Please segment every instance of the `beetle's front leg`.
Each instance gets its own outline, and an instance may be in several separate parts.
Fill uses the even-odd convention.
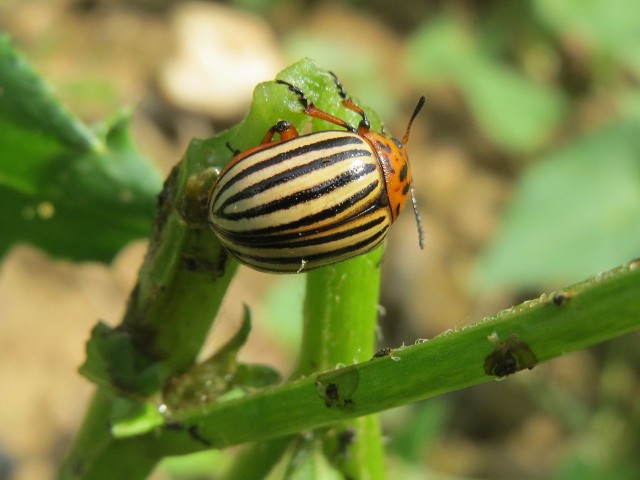
[[[273,139],[276,134],[279,134],[280,138],[280,141],[286,141],[295,138],[299,136],[297,129],[289,122],[285,120],[281,120],[268,130],[265,136],[259,145],[263,145],[273,143]]]

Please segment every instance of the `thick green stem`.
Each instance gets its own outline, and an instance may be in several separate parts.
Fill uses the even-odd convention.
[[[239,399],[182,411],[175,415],[173,425],[180,425],[180,430],[166,429],[141,436],[156,438],[156,449],[174,454],[187,453],[213,447],[220,448],[249,441],[263,440],[327,426],[494,379],[492,372],[502,371],[508,373],[521,368],[532,368],[539,363],[601,342],[640,327],[640,263],[633,262],[556,293],[545,295],[458,330],[448,332],[433,339],[395,350],[386,356],[307,377]]]
[[[211,167],[220,167],[230,156],[227,141],[239,149],[255,146],[271,126],[285,117],[300,128],[308,119],[288,90],[272,81],[256,86],[251,110],[242,123],[210,140],[193,142],[179,168],[170,176],[160,197],[154,230],[147,255],[122,324],[111,332],[105,325],[94,331],[95,341],[91,346],[96,355],[83,370],[84,374],[106,387],[100,387],[61,471],[60,478],[127,478],[131,480],[143,478],[161,456],[179,453],[184,450],[169,452],[151,435],[117,440],[110,426],[115,403],[122,399],[112,393],[116,386],[138,397],[159,391],[173,375],[183,372],[194,362],[236,267],[235,262],[224,262],[225,255],[214,235],[206,230],[206,221],[200,213],[206,205],[206,182],[210,179]],[[330,112],[340,101],[331,76],[309,60],[303,60],[280,73],[279,78],[304,87],[310,99],[320,106],[326,105]],[[198,442],[198,436],[191,427],[190,438]],[[118,358],[121,347],[130,356]],[[134,454],[126,452],[138,452],[141,458],[137,462]],[[180,428],[176,423],[167,423],[174,428]],[[125,461],[117,461],[120,454]]]
[[[299,373],[307,376],[314,372],[331,370],[343,366],[356,364],[371,359],[374,354],[380,283],[380,266],[382,247],[371,253],[333,266],[310,272],[307,277],[307,292],[305,306],[305,319]],[[340,468],[347,478],[385,478],[380,425],[377,415],[341,422],[335,425],[325,441],[325,453]],[[338,397],[344,393],[338,390],[330,394]],[[320,388],[334,388],[329,385]],[[332,408],[329,402],[325,408]]]
[[[370,359],[374,352],[376,327],[377,323],[380,276],[379,264],[381,255],[381,248],[372,253],[336,265],[318,269],[307,274],[307,293],[305,303],[305,321],[299,370],[299,374],[306,375],[364,361]]]
[[[130,336],[130,341],[158,372],[156,382],[160,388],[170,376],[182,371],[194,362],[221,303],[227,287],[236,269],[236,262],[225,262],[226,255],[213,235],[201,228],[195,228],[186,224],[181,213],[184,199],[189,197],[190,180],[204,170],[198,160],[204,157],[202,142],[193,142],[183,161],[168,179],[160,198],[153,234],[137,285],[131,296],[123,323],[117,328]],[[106,387],[100,386],[92,402],[79,434],[62,466],[60,479],[144,478],[160,458],[149,445],[148,441],[131,439],[123,442],[114,439],[110,430],[115,396]],[[115,475],[110,462],[120,463],[128,467],[122,476]],[[135,448],[122,448],[128,444],[134,444]]]

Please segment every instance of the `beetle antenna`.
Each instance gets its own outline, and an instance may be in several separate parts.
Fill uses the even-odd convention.
[[[424,249],[425,238],[422,219],[419,212],[418,205],[415,193],[415,190],[412,185],[410,190],[411,196],[412,205],[416,221],[416,224],[418,232],[419,245],[421,249]],[[424,106],[426,99],[423,94],[418,101],[411,116],[404,136],[401,143],[404,145],[408,142],[411,129],[413,122]]]
[[[425,96],[421,96],[414,110],[407,127],[406,132],[402,140],[403,145],[407,143],[409,139],[410,132],[413,122],[422,109],[426,101]]]
[[[421,249],[424,249],[425,238],[422,219],[419,212],[416,198],[415,194],[415,190],[412,186],[410,190],[411,194],[411,199],[417,227],[419,240],[419,245]]]

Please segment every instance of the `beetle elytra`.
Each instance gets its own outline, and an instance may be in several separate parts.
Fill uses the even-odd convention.
[[[301,135],[290,122],[283,119],[270,128],[260,144],[236,155],[222,170],[209,193],[209,223],[225,248],[242,263],[259,270],[278,273],[296,273],[338,262],[371,250],[383,241],[391,224],[396,220],[410,195],[416,217],[421,249],[423,245],[423,230],[416,204],[406,146],[413,121],[426,101],[422,96],[415,107],[402,142],[372,130],[366,113],[347,96],[342,86],[334,75],[336,85],[344,106],[360,115],[361,120],[357,128],[337,117],[316,107],[299,88],[283,80],[276,80],[295,94],[305,114],[326,121],[344,129],[318,132]]]

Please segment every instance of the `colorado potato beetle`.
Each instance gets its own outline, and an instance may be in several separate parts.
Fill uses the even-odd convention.
[[[402,141],[372,130],[366,113],[347,96],[334,74],[335,83],[343,105],[361,116],[361,120],[357,128],[339,118],[316,107],[299,88],[283,80],[276,80],[295,94],[305,114],[344,128],[301,135],[289,121],[282,120],[269,129],[260,144],[243,152],[238,152],[223,169],[210,190],[208,206],[209,223],[227,251],[242,263],[259,270],[278,273],[295,273],[335,263],[366,252],[379,245],[402,210],[410,193],[418,228],[420,248],[423,248],[423,230],[417,208],[406,147],[412,123],[424,104],[425,98],[421,97],[413,112]]]

